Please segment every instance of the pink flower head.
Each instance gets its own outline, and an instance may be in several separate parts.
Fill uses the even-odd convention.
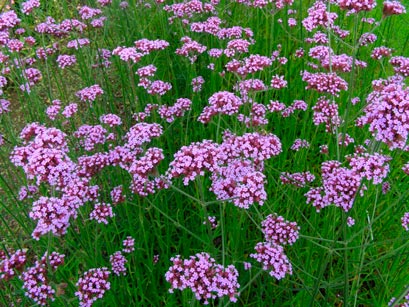
[[[292,266],[284,252],[282,245],[277,245],[271,242],[259,242],[255,247],[256,253],[250,255],[250,257],[254,258],[257,262],[261,263],[263,270],[269,271],[269,275],[279,280],[283,278],[287,275],[292,275]]]
[[[105,267],[100,268],[96,268],[86,271],[76,284],[78,290],[75,294],[79,299],[79,307],[91,307],[94,302],[98,299],[101,299],[106,291],[110,289],[110,282],[108,282],[108,278],[111,272]]]
[[[67,67],[73,66],[76,62],[76,58],[75,55],[59,55],[57,59],[57,63],[60,68],[63,69]]]
[[[214,299],[219,297],[228,296],[231,302],[236,302],[240,285],[238,283],[238,271],[232,264],[225,268],[221,265],[216,263],[214,259],[208,254],[203,252],[187,259],[181,259],[179,255],[171,258],[172,265],[166,273],[165,278],[172,285],[168,292],[173,293],[175,289],[182,290],[189,288],[194,294],[196,299],[204,302],[204,304],[208,304],[210,299]]]
[[[111,255],[110,256],[110,261],[112,269],[112,272],[118,276],[122,275],[126,275],[126,270],[125,265],[127,262],[126,258],[122,255],[121,251],[118,251]]]
[[[106,203],[96,203],[94,207],[94,209],[90,214],[90,220],[95,220],[99,223],[109,224],[107,219],[108,217],[113,218],[115,215],[112,210],[112,208],[110,204]]]
[[[285,220],[282,216],[278,216],[275,214],[270,214],[261,224],[265,239],[267,242],[271,242],[278,245],[284,245],[288,244],[291,245],[295,243],[299,236],[299,231],[300,227],[298,226],[296,222],[290,222]]]
[[[101,87],[97,84],[87,87],[77,92],[76,95],[82,101],[91,103],[95,101],[97,97],[98,97],[105,93],[104,92]]]

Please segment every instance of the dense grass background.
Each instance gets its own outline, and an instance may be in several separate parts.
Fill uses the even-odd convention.
[[[0,180],[0,245],[3,251],[27,248],[31,264],[46,251],[65,254],[65,264],[49,277],[49,282],[58,291],[52,306],[76,306],[75,285],[82,273],[92,268],[109,266],[109,256],[122,247],[122,242],[128,235],[136,238],[135,251],[127,256],[127,276],[110,275],[111,289],[93,306],[201,306],[189,290],[170,292],[164,276],[170,265],[170,258],[178,254],[185,258],[204,251],[225,266],[233,263],[239,271],[240,294],[236,306],[386,306],[392,297],[403,298],[409,285],[408,264],[409,245],[408,234],[402,227],[400,219],[408,210],[409,179],[400,168],[409,161],[409,153],[400,150],[390,151],[385,144],[374,143],[374,148],[392,157],[391,171],[386,179],[392,188],[385,196],[380,186],[368,183],[364,197],[358,197],[348,214],[333,205],[318,212],[306,202],[305,194],[309,189],[282,185],[279,180],[280,173],[309,171],[318,177],[313,186],[319,186],[321,162],[335,159],[346,164],[345,155],[353,153],[353,145],[339,147],[336,135],[325,133],[324,127],[313,125],[311,108],[322,94],[306,90],[299,72],[307,68],[307,58],[294,58],[294,52],[302,47],[308,52],[309,45],[303,41],[310,34],[300,25],[313,1],[296,1],[291,8],[296,10],[297,27],[287,27],[288,7],[276,11],[271,3],[264,9],[250,8],[236,2],[222,1],[217,7],[218,17],[225,21],[222,27],[241,26],[254,30],[255,44],[250,47],[250,53],[269,56],[281,45],[280,56],[287,56],[288,62],[284,65],[276,64],[253,75],[268,84],[274,74],[284,75],[289,85],[282,90],[270,90],[255,94],[254,100],[266,105],[272,100],[279,100],[288,106],[295,100],[304,100],[310,106],[306,112],[298,111],[286,119],[277,113],[268,115],[269,125],[247,128],[235,119],[226,116],[216,117],[206,126],[196,121],[212,93],[224,90],[231,91],[238,78],[232,74],[220,75],[228,58],[212,59],[204,52],[194,64],[174,53],[181,45],[180,38],[186,35],[210,48],[225,48],[225,43],[207,34],[192,32],[177,19],[172,25],[168,23],[169,14],[163,10],[164,4],[129,0],[128,9],[119,9],[119,0],[102,9],[107,19],[102,29],[88,27],[82,35],[72,32],[68,38],[57,38],[34,32],[35,25],[52,16],[57,22],[69,18],[78,18],[77,6],[82,5],[99,7],[96,1],[42,1],[41,7],[28,16],[21,14],[18,3],[12,6],[18,14],[23,28],[37,40],[36,47],[49,47],[56,41],[60,46],[57,53],[33,65],[44,74],[41,83],[32,88],[31,93],[21,92],[18,87],[24,82],[18,67],[13,67],[4,96],[12,102],[11,112],[0,116],[1,131],[6,141],[0,148],[1,163]],[[98,124],[99,115],[110,113],[119,114],[124,124],[114,131],[121,137],[135,124],[131,114],[143,111],[147,103],[172,104],[181,96],[192,100],[193,109],[170,124],[155,114],[146,121],[160,123],[164,129],[163,135],[148,145],[163,148],[165,156],[157,171],[163,175],[176,152],[183,146],[206,139],[222,142],[222,131],[228,129],[238,135],[253,131],[275,133],[283,143],[283,153],[265,162],[267,200],[262,207],[256,204],[246,211],[228,202],[221,202],[208,190],[210,186],[209,173],[184,187],[181,179],[174,180],[172,187],[144,198],[129,193],[130,176],[118,167],[106,167],[91,182],[100,186],[100,199],[109,201],[109,192],[114,186],[123,185],[128,200],[114,208],[116,216],[106,225],[90,221],[91,203],[81,207],[78,218],[72,221],[66,236],[45,235],[37,242],[30,237],[36,223],[28,218],[33,199],[20,201],[17,194],[21,186],[29,184],[23,171],[10,163],[9,157],[13,147],[21,144],[18,134],[27,123],[38,122],[63,130],[70,138],[70,157],[74,160],[86,153],[71,134],[82,124]],[[366,128],[356,128],[354,122],[362,113],[373,80],[390,76],[394,72],[387,59],[380,62],[369,58],[373,47],[384,45],[394,49],[394,55],[408,56],[409,18],[405,15],[382,18],[382,2],[378,1],[377,7],[371,12],[348,16],[333,5],[328,8],[339,13],[337,24],[352,33],[344,43],[334,38],[329,41],[336,54],[346,53],[368,63],[368,68],[340,74],[349,84],[349,89],[336,98],[344,123],[338,130],[353,136],[356,145],[373,138]],[[277,282],[249,257],[257,243],[263,240],[260,223],[272,212],[300,225],[300,239],[292,246],[286,246],[285,250],[293,266],[293,275]],[[113,56],[111,67],[94,67],[98,48],[114,49],[119,46],[133,46],[135,41],[142,38],[166,40],[171,45],[163,51],[153,52],[133,66]],[[137,85],[136,69],[152,63],[158,68],[154,78],[170,82],[173,89],[162,97],[149,95]],[[14,278],[8,282],[0,281],[0,306],[30,306],[34,303],[24,296],[21,280]],[[67,123],[62,116],[51,122],[44,112],[54,99],[60,99],[64,105],[74,101],[82,105],[80,112]],[[89,108],[74,95],[78,90],[98,83],[106,93]],[[55,61],[58,54],[76,54],[78,64],[65,70],[58,69]],[[363,33],[373,31],[379,38],[369,47],[355,48],[356,39]],[[68,41],[80,37],[88,37],[92,45],[78,50],[68,50],[65,46]],[[201,93],[194,93],[190,84],[192,78],[202,75],[206,82]],[[289,149],[296,138],[307,139],[312,146],[297,152]],[[25,48],[21,54],[10,54],[12,60],[35,56],[35,48]],[[202,223],[209,216],[216,216],[219,226],[214,230]],[[378,27],[361,22],[360,17],[372,17],[381,22]],[[51,196],[56,192],[43,183],[39,194]],[[217,299],[209,305],[224,306],[232,304],[226,299]],[[329,155],[319,154],[319,145],[329,145]],[[351,229],[345,224],[349,215],[357,221]],[[350,99],[359,96],[362,102],[352,107]],[[244,271],[243,262],[253,262],[251,271]],[[108,145],[97,146],[96,151],[107,151]],[[207,16],[196,15],[192,20],[203,21]],[[206,66],[213,61],[216,69],[212,72]],[[157,263],[153,260],[155,255],[160,255]]]

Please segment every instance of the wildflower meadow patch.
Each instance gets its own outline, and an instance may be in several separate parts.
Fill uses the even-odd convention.
[[[117,0],[62,1],[0,1],[0,306],[14,306],[409,306],[409,20],[405,1],[345,0],[326,1],[250,0],[121,1]]]

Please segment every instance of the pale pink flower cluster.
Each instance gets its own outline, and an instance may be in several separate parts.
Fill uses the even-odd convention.
[[[340,8],[345,10],[349,10],[355,13],[357,13],[361,11],[370,11],[375,8],[376,4],[376,0],[337,0],[336,2],[339,6]]]
[[[300,139],[296,139],[292,145],[290,149],[296,151],[298,151],[303,148],[308,148],[310,147],[310,143],[306,140]]]
[[[383,14],[384,16],[397,15],[404,14],[406,13],[406,9],[404,5],[399,1],[384,1],[383,6]]]
[[[67,48],[70,48],[78,50],[79,49],[85,46],[91,45],[90,44],[90,40],[86,38],[77,38],[79,39],[72,40],[67,43]]]
[[[100,9],[92,8],[84,5],[78,8],[78,12],[82,20],[87,20],[92,18],[96,16],[101,14],[102,12]]]
[[[401,221],[403,228],[407,231],[409,231],[409,212],[406,212],[402,218],[401,217]]]
[[[107,140],[107,130],[100,125],[90,126],[92,125],[81,125],[73,134],[74,137],[80,139],[79,143],[86,151],[90,151],[94,150],[95,146],[98,144],[104,144]]]
[[[178,255],[171,258],[172,265],[166,273],[165,278],[172,285],[168,292],[173,293],[175,289],[182,290],[189,288],[194,294],[196,299],[201,301],[205,304],[208,304],[210,299],[220,298],[224,296],[228,296],[231,302],[236,302],[240,285],[238,283],[238,271],[232,264],[225,268],[221,265],[216,263],[215,259],[211,258],[209,254],[205,253],[199,253],[184,260]]]
[[[124,240],[123,241],[123,250],[121,250],[125,253],[130,253],[134,251],[135,250],[134,246],[135,242],[135,239],[130,236],[129,236]]]
[[[392,55],[392,49],[384,46],[379,46],[381,47],[375,47],[372,52],[371,54],[371,58],[378,60],[382,59],[384,57],[388,57]]]
[[[122,120],[121,119],[118,115],[112,114],[105,114],[101,116],[100,115],[99,121],[100,119],[100,122],[109,126],[110,127],[118,126],[122,124]]]

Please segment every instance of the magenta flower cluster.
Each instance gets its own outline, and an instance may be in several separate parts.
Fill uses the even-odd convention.
[[[171,258],[172,265],[166,273],[165,278],[171,285],[169,292],[173,293],[175,289],[183,291],[185,289],[191,289],[195,296],[195,298],[205,304],[209,304],[209,300],[224,296],[228,296],[231,302],[237,302],[238,290],[240,286],[237,281],[238,277],[238,271],[232,264],[225,268],[221,265],[216,263],[215,259],[211,258],[209,254],[203,252],[182,260],[180,255]]]

